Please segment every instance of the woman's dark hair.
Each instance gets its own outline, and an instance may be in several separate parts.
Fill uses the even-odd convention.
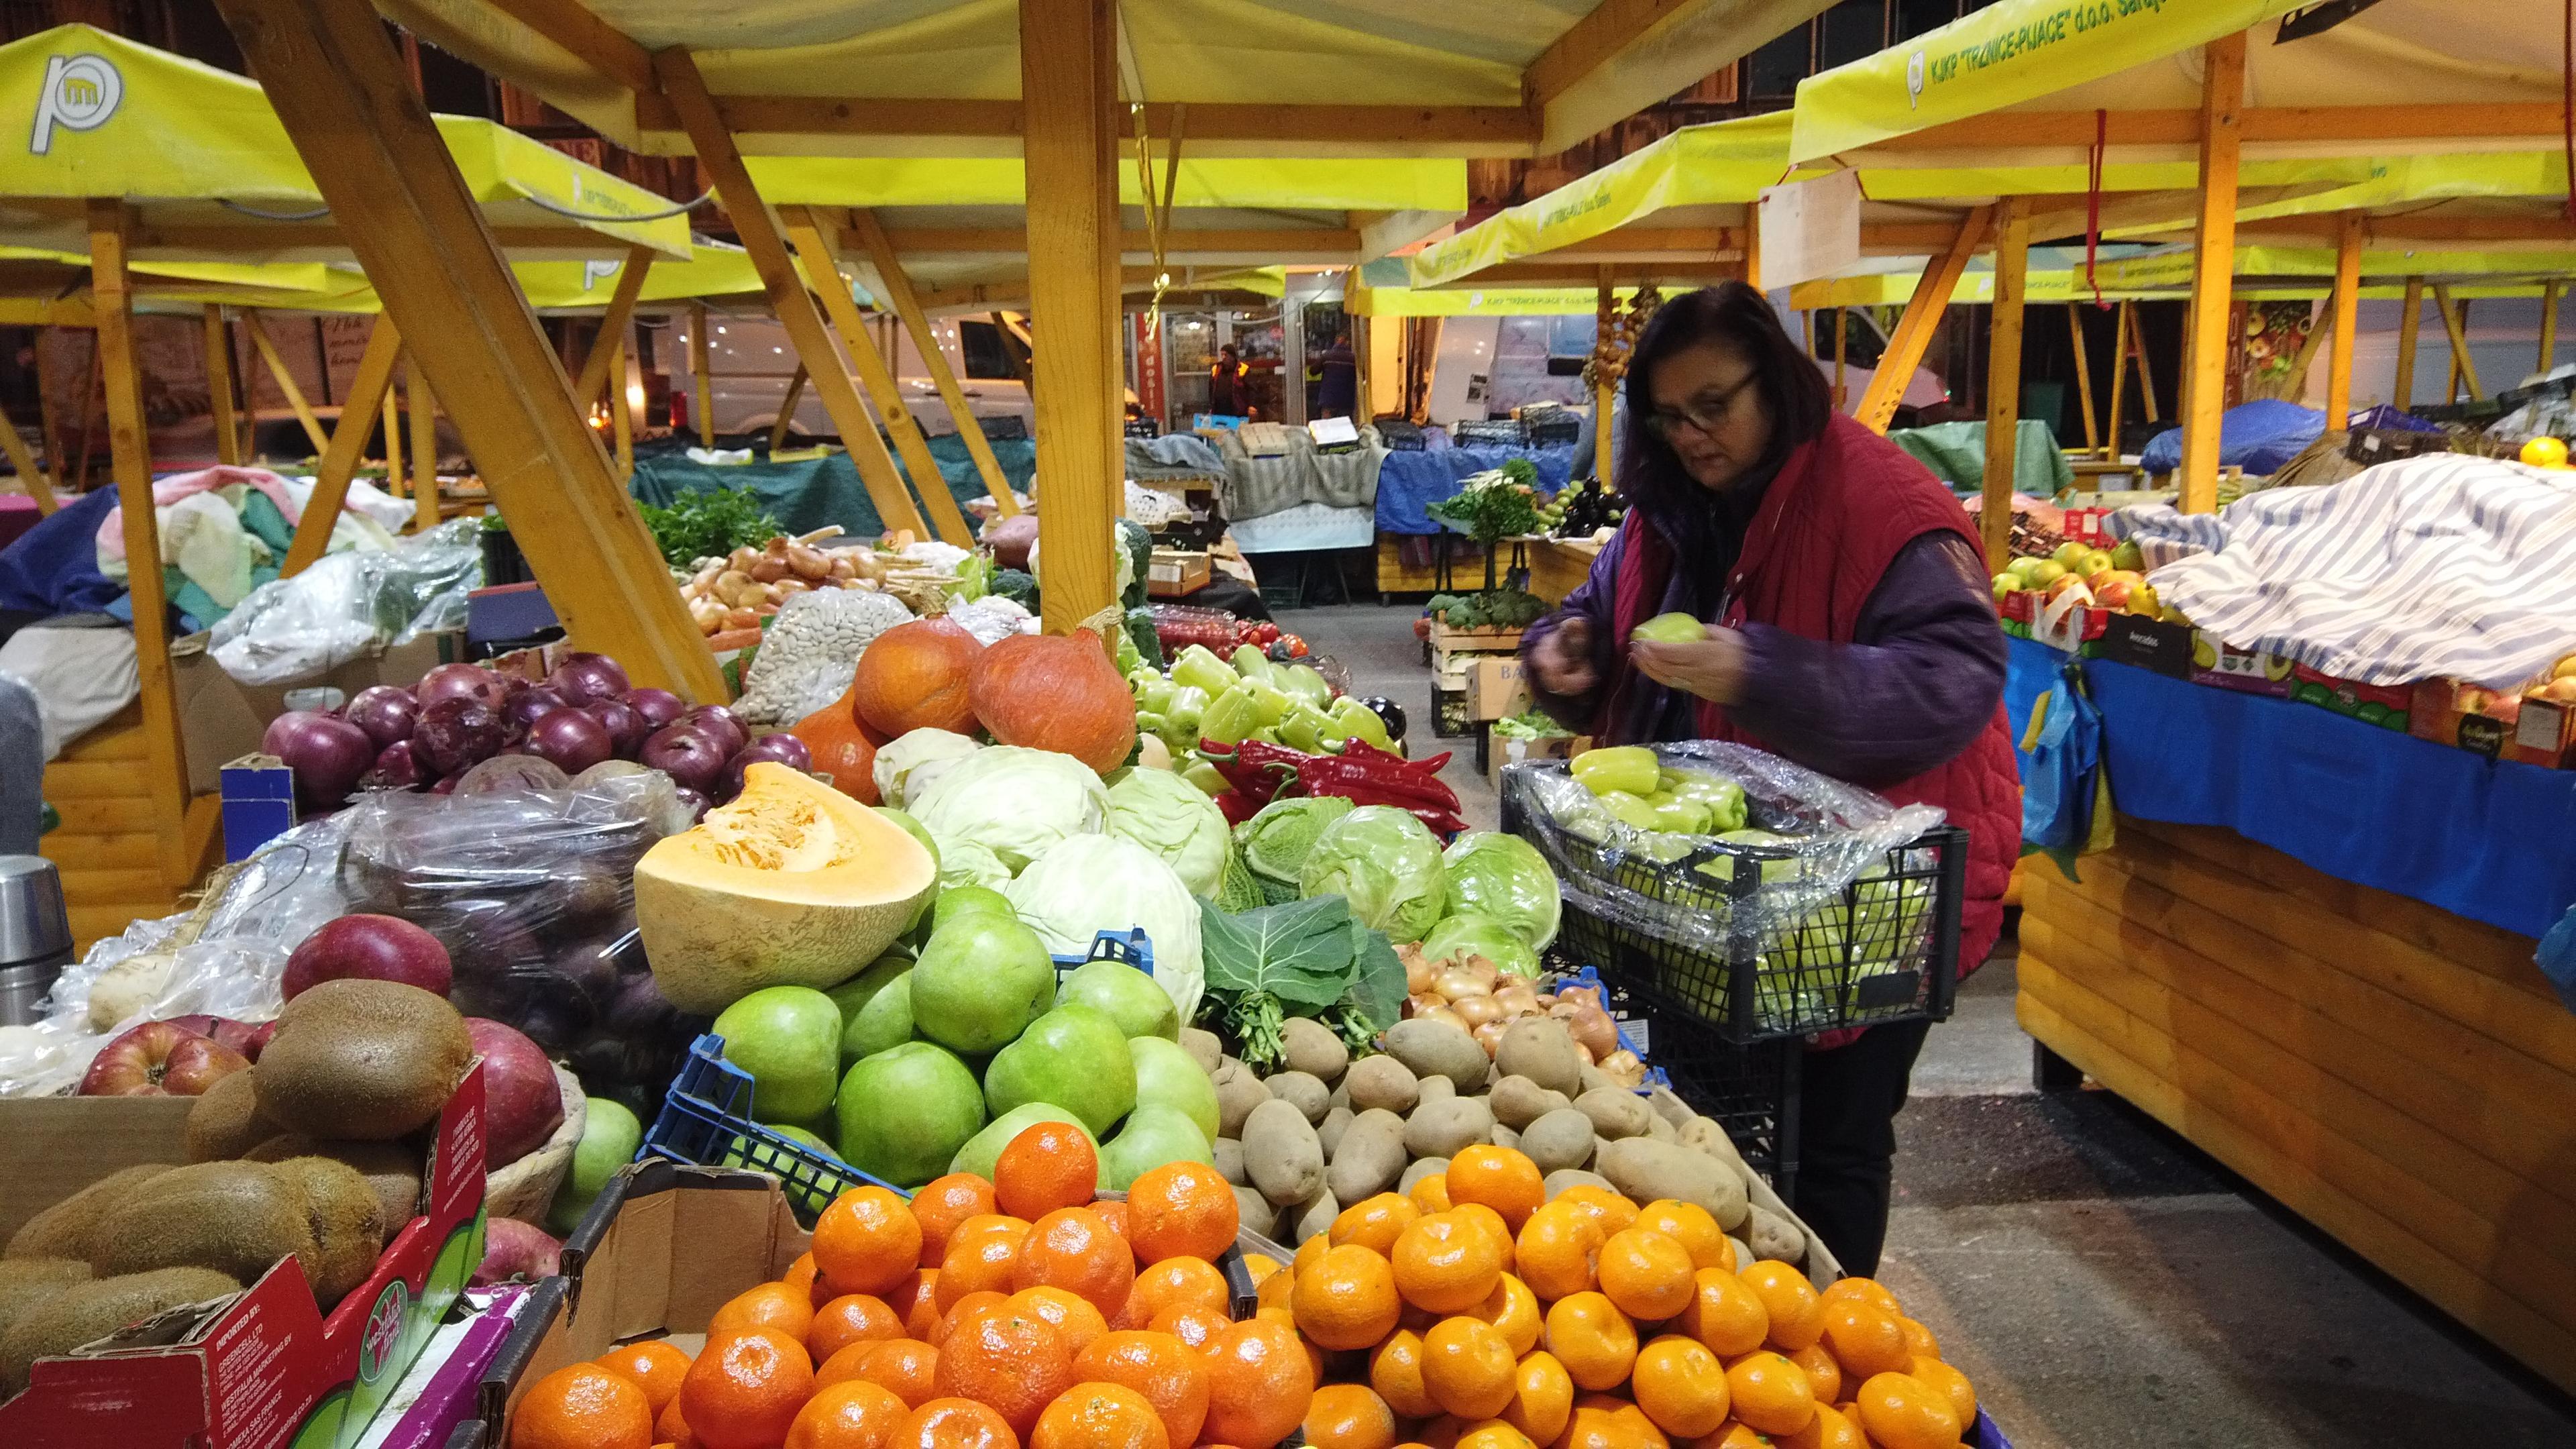
[[[1747,476],[1768,477],[1785,461],[1790,451],[1822,433],[1833,411],[1831,391],[1820,369],[1786,330],[1765,295],[1741,281],[1732,280],[1677,296],[1656,309],[1632,351],[1625,380],[1627,414],[1617,481],[1619,491],[1661,523],[1696,515],[1707,508],[1707,493],[1688,476],[1673,448],[1646,426],[1654,411],[1649,382],[1655,367],[1674,354],[1701,343],[1718,342],[1741,354],[1752,364],[1753,386],[1772,424],[1769,445]]]

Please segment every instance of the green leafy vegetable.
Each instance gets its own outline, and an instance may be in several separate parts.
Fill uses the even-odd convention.
[[[756,494],[748,488],[685,492],[668,507],[640,504],[644,519],[667,562],[676,567],[690,567],[700,558],[727,555],[737,547],[761,545],[784,531]]]
[[[1330,896],[1276,905],[1233,916],[1202,900],[1202,943],[1207,1011],[1239,1045],[1238,1058],[1258,1070],[1270,1070],[1285,1058],[1281,1030],[1287,1015],[1313,1016],[1337,1003],[1352,983],[1352,920],[1346,901]]]

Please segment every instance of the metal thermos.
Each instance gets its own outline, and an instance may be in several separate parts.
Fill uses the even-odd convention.
[[[29,1025],[40,1019],[40,1005],[73,957],[73,942],[60,877],[53,862],[37,855],[0,855],[0,1025]]]

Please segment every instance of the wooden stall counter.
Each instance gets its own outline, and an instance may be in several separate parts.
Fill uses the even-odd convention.
[[[1601,548],[1593,539],[1572,540],[1544,539],[1530,544],[1530,591],[1552,605],[1559,604],[1586,580]]]
[[[2019,1021],[2039,1041],[2563,1388],[2576,1389],[2576,1114],[2576,1020],[2533,964],[2534,941],[2409,899],[2340,881],[2226,830],[2122,820],[2116,849],[2080,861],[2081,884],[2042,864],[2022,872]]]

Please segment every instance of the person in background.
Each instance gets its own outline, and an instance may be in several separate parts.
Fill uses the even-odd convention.
[[[1649,322],[1630,360],[1617,484],[1632,508],[1566,605],[1526,633],[1523,649],[1537,702],[1557,719],[1606,745],[1709,739],[1746,743],[1898,802],[1936,805],[1970,835],[1958,962],[1963,974],[1985,959],[2001,933],[2003,892],[2020,843],[2019,779],[2001,702],[2007,653],[1976,540],[1956,499],[1910,456],[1832,408],[1828,385],[1757,290],[1732,281],[1668,301]],[[1796,1208],[1850,1273],[1874,1274],[1884,1244],[1898,1113],[1929,1024],[1921,1020],[1821,1035],[1804,1058]],[[1705,637],[1681,643],[1626,642],[1638,623],[1671,611],[1704,621]]]
[[[1347,332],[1336,335],[1320,360],[1317,417],[1355,417],[1357,408],[1357,378],[1355,352]]]
[[[1211,364],[1208,411],[1216,416],[1239,416],[1244,412],[1242,384],[1248,370],[1231,343],[1222,346],[1216,360]]]

